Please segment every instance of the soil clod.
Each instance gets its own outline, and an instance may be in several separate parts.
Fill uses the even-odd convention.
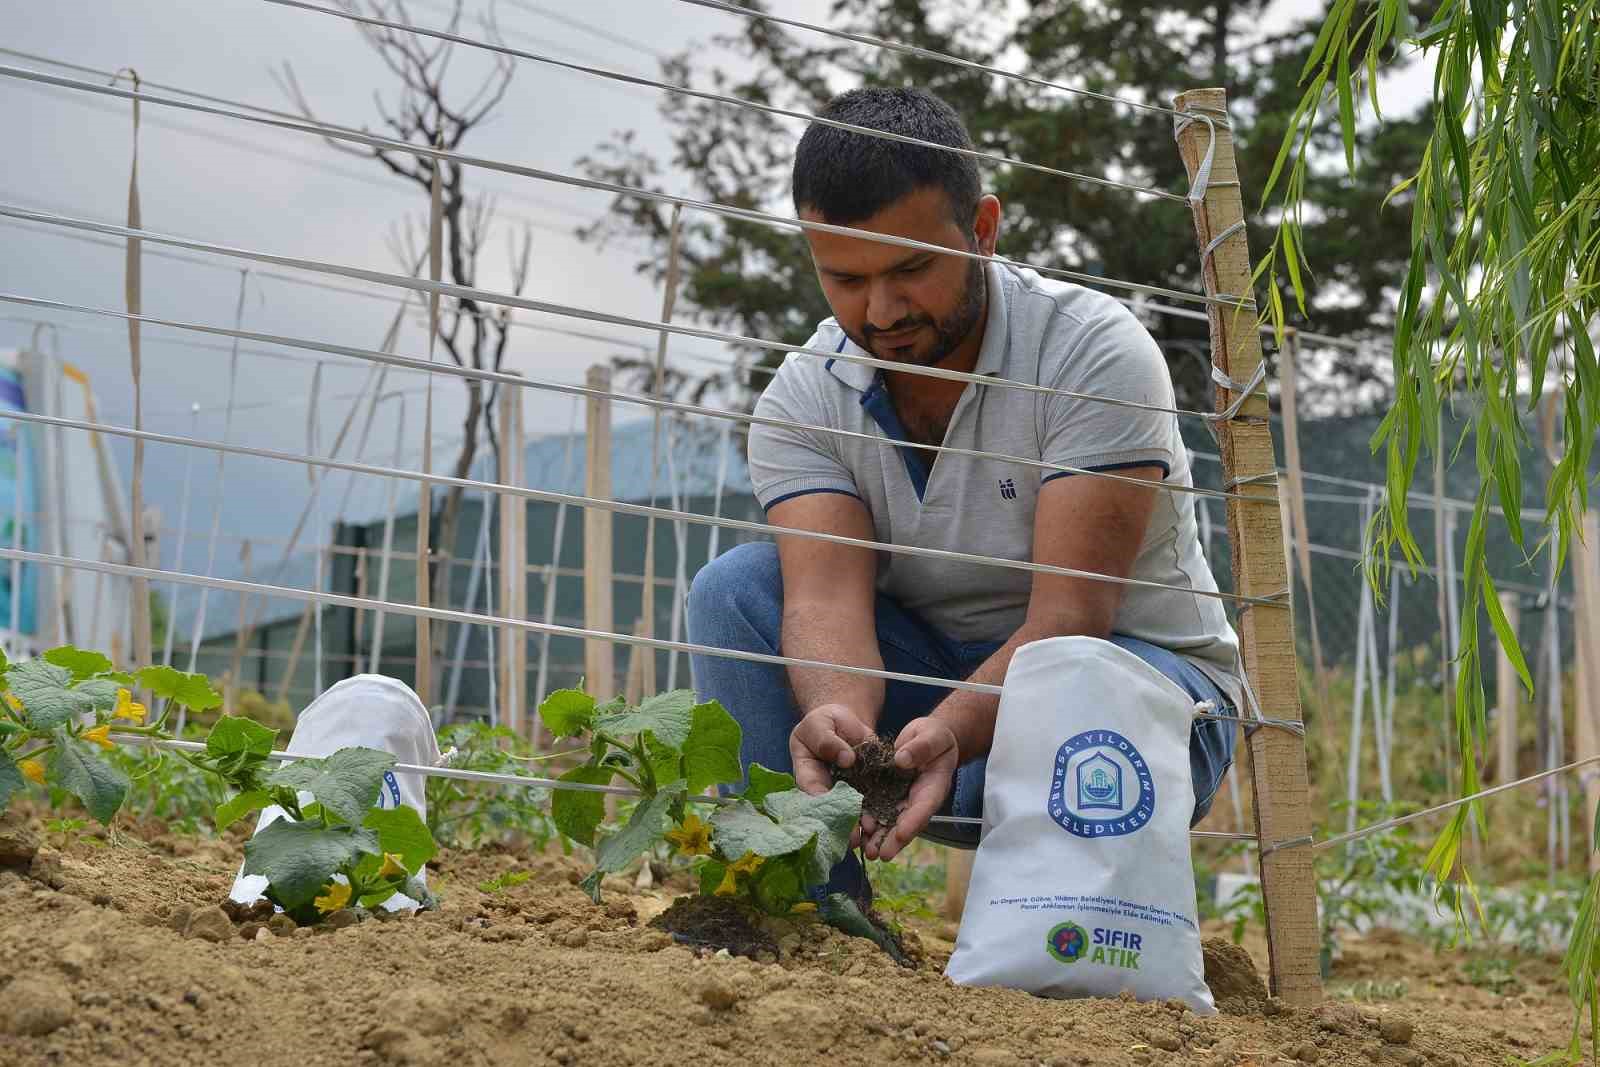
[[[848,768],[835,768],[834,775],[835,781],[844,781],[863,795],[863,814],[872,816],[882,827],[892,827],[916,777],[915,772],[899,768],[894,763],[895,750],[892,742],[872,738],[855,747],[856,761]]]
[[[1207,938],[1202,943],[1205,982],[1211,991],[1219,1011],[1228,1014],[1255,1014],[1263,1011],[1268,999],[1267,990],[1255,968],[1250,956],[1244,949],[1223,938]]]
[[[219,943],[231,940],[237,935],[231,919],[221,907],[209,907],[197,911],[191,915],[186,928],[186,936]]]
[[[754,958],[758,951],[767,951],[776,955],[778,946],[761,930],[735,901],[716,897],[681,897],[649,924],[671,933],[680,942],[695,946],[727,950],[730,954]]]

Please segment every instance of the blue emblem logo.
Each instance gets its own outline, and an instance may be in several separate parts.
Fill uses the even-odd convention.
[[[1017,492],[1014,479],[999,479],[1000,492],[1003,499],[1009,500],[1013,500],[1017,498]]]
[[[1130,834],[1144,827],[1155,813],[1156,791],[1150,768],[1135,746],[1123,736],[1107,729],[1081,732],[1063,743],[1056,755],[1047,809],[1053,820],[1070,834],[1089,839]]]
[[[1096,754],[1078,764],[1076,768],[1078,807],[1083,810],[1100,809],[1120,811],[1122,804],[1122,767],[1103,754]]]
[[[396,777],[392,771],[384,771],[383,782],[387,788],[390,799],[389,808],[399,808],[401,801],[401,797]],[[379,808],[385,807],[383,793],[380,789]]]

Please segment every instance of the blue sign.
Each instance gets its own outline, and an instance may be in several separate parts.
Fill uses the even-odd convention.
[[[1047,808],[1051,818],[1067,832],[1088,839],[1126,835],[1141,829],[1155,814],[1156,792],[1149,766],[1136,747],[1122,735],[1109,730],[1091,730],[1077,734],[1061,745],[1056,755]]]

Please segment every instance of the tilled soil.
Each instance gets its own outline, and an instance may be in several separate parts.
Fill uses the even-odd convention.
[[[595,907],[575,885],[582,868],[573,860],[495,852],[447,855],[430,877],[444,904],[436,913],[315,931],[232,920],[218,908],[239,859],[236,842],[150,843],[125,832],[108,844],[42,850],[25,871],[0,870],[0,1064],[228,1065],[371,1064],[752,1067],[809,1063],[867,1067],[902,1062],[1004,1067],[1175,1064],[1257,1067],[1267,1064],[1500,1064],[1559,1045],[1569,1017],[1555,965],[1544,958],[1515,961],[1519,993],[1503,996],[1465,983],[1461,959],[1383,935],[1350,945],[1330,988],[1404,990],[1399,999],[1377,1003],[1330,1002],[1313,1011],[1284,1009],[1255,992],[1241,954],[1220,953],[1232,1013],[1202,1019],[1178,1007],[1125,1000],[1046,1001],[1013,991],[955,988],[940,975],[955,929],[948,923],[913,923],[927,961],[914,971],[898,967],[872,944],[808,923],[779,938],[777,963],[698,953],[649,925],[676,894],[608,878],[604,905]],[[533,875],[523,883],[486,893],[478,885],[514,869]]]

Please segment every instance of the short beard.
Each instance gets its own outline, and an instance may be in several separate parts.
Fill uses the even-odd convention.
[[[949,315],[938,322],[925,316],[915,320],[901,322],[884,331],[868,327],[862,336],[849,335],[852,342],[867,352],[877,355],[871,344],[873,334],[899,332],[916,325],[930,326],[935,336],[934,342],[925,355],[914,354],[895,361],[920,366],[934,366],[949,358],[976,327],[985,310],[986,296],[986,280],[983,261],[971,258],[961,299]]]

